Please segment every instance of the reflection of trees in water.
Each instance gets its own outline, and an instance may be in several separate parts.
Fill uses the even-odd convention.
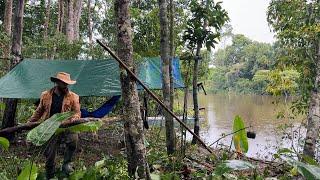
[[[240,115],[245,120],[246,126],[252,125],[254,127],[251,129],[257,133],[257,137],[254,139],[249,139],[249,150],[248,154],[254,156],[258,157],[257,153],[262,157],[269,155],[272,153],[276,152],[277,147],[282,146],[287,146],[288,142],[281,138],[280,131],[277,127],[289,122],[285,119],[277,119],[276,116],[278,111],[282,111],[286,107],[283,98],[277,98],[270,96],[248,95],[222,94],[211,95],[206,96],[202,95],[199,96],[199,101],[200,107],[205,107],[204,114],[206,124],[202,129],[202,134],[208,142],[212,142],[219,138],[222,133],[230,133],[232,130],[233,120],[236,115]],[[221,141],[226,144],[229,144],[231,140],[231,136]],[[289,123],[299,123],[300,121],[298,117],[296,120],[293,120]],[[276,101],[279,103],[272,103]],[[292,101],[288,101],[289,104]]]
[[[285,108],[284,102],[280,101],[276,104],[271,103],[277,100],[271,96],[249,95],[220,94],[214,95],[200,95],[199,100],[200,106],[206,108],[205,118],[209,125],[210,126],[214,126],[224,128],[232,127],[233,120],[236,115],[240,115],[245,121],[246,125],[252,125],[256,131],[268,131],[271,127],[272,129],[283,122],[283,120],[276,119],[277,111]]]

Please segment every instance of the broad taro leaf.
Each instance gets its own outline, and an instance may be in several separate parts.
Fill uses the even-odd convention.
[[[56,131],[59,127],[60,126],[62,121],[69,119],[75,113],[71,112],[64,112],[66,113],[61,113],[53,115],[53,116],[46,120],[38,126],[31,130],[27,135],[27,141],[32,142],[34,145],[39,146],[43,145],[45,143],[54,135]]]
[[[318,166],[313,165],[304,163],[294,159],[290,157],[285,156],[281,156],[281,158],[287,162],[289,164],[295,167],[297,167],[299,173],[305,177],[308,180],[320,179],[320,167]]]
[[[236,116],[234,120],[233,128],[233,132],[239,131],[238,132],[233,135],[234,144],[235,148],[238,152],[244,152],[244,153],[248,152],[248,141],[245,129],[244,130],[245,126],[244,123],[240,116]],[[244,129],[240,131],[239,130],[241,129]]]
[[[244,170],[252,168],[253,168],[254,170],[255,166],[248,162],[240,160],[228,160],[224,162],[226,166],[227,167],[228,167],[234,170]]]
[[[30,162],[27,162],[19,175],[17,179],[18,180],[36,180],[38,175],[38,169],[35,164],[36,163],[33,163],[29,161]]]
[[[94,132],[98,131],[99,128],[103,125],[102,121],[91,121],[93,122],[88,122],[84,123],[69,127],[70,128],[60,128],[59,131],[69,130],[71,132],[75,132],[73,133],[80,132]]]
[[[9,146],[9,142],[8,139],[4,138],[5,137],[0,137],[0,146],[6,150],[8,150]]]

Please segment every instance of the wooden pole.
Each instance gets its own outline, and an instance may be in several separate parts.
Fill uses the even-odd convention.
[[[184,123],[167,107],[166,106],[151,90],[145,85],[144,84],[130,69],[122,60],[120,60],[118,56],[108,47],[99,40],[97,40],[97,43],[103,47],[113,58],[115,58],[121,66],[122,67],[138,82],[153,99],[157,102],[173,117],[186,129],[202,144],[205,149],[206,149],[211,153],[213,153],[212,149],[205,144],[204,141],[201,140],[199,136],[198,136]]]

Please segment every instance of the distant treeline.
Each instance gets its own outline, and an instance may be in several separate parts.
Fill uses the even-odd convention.
[[[216,51],[213,56],[214,56],[212,64],[213,67],[209,69],[209,76],[206,84],[207,84],[209,91],[214,92],[232,92],[243,93],[266,94],[287,94],[296,92],[298,85],[297,80],[299,77],[299,73],[295,70],[290,68],[278,69],[276,64],[281,50],[276,43],[273,44],[263,43],[251,40],[243,35],[232,35],[229,36],[232,41],[231,45],[226,46]]]

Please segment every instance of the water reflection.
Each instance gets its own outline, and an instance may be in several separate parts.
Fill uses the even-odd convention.
[[[286,104],[283,98],[276,98],[271,96],[249,95],[220,94],[212,95],[199,95],[199,103],[200,107],[205,107],[202,113],[205,119],[202,125],[201,137],[209,144],[213,142],[222,135],[220,134],[232,132],[233,119],[236,115],[240,115],[244,119],[246,126],[252,126],[251,131],[255,131],[257,135],[255,139],[249,139],[249,152],[247,153],[249,156],[260,157],[270,159],[270,157],[265,157],[277,151],[276,150],[278,145],[285,147],[290,145],[284,141],[276,129],[281,125],[292,123],[296,125],[300,124],[302,117],[297,118],[293,120],[289,120],[285,118],[278,119],[276,115],[282,112],[286,114],[292,100],[290,98]],[[220,141],[221,143],[229,145],[231,141],[231,136]],[[191,96],[189,101],[192,102]]]

